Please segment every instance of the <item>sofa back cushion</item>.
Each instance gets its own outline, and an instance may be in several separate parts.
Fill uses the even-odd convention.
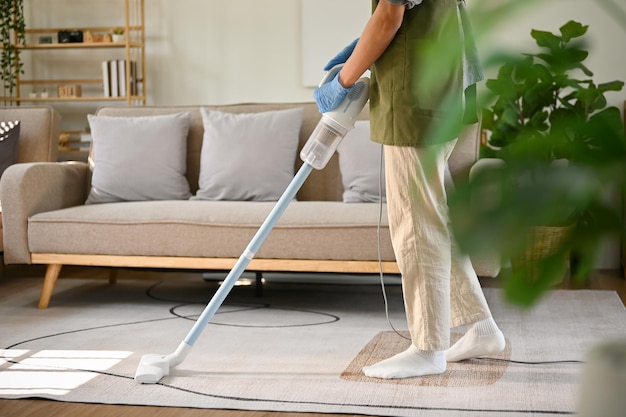
[[[253,103],[222,105],[192,106],[157,106],[135,107],[108,106],[100,108],[96,114],[111,116],[140,116],[189,112],[191,116],[191,121],[187,143],[187,176],[192,194],[197,193],[200,170],[201,151],[204,131],[202,118],[200,110],[201,107],[225,112],[242,113],[262,112],[298,108],[302,108],[302,123],[299,138],[299,145],[294,169],[298,170],[302,163],[299,157],[299,152],[310,136],[319,121],[321,116],[314,101],[304,103]],[[342,201],[344,192],[337,155],[336,153],[323,170],[314,170],[297,194],[297,199],[301,201]],[[449,165],[452,176],[455,180],[468,177],[470,168],[478,158],[478,149],[480,129],[478,125],[472,125],[464,132],[450,158]],[[367,105],[360,115],[358,120],[367,120],[369,116],[369,109]]]
[[[86,203],[90,204],[111,202],[132,201],[187,199],[191,196],[187,179],[185,175],[186,167],[186,146],[190,116],[188,112],[175,114],[146,117],[114,117],[89,115],[88,118],[93,138],[90,161],[93,168],[91,187]]]
[[[258,103],[223,105],[191,106],[161,106],[127,107],[110,106],[102,107],[96,112],[97,115],[110,116],[143,116],[173,114],[187,111],[191,115],[189,131],[187,141],[187,170],[186,174],[192,194],[196,193],[199,188],[199,180],[201,160],[201,151],[204,132],[201,108],[234,113],[251,113],[300,108],[302,109],[302,122],[299,135],[299,142],[294,170],[298,170],[302,163],[299,157],[299,152],[310,136],[321,117],[315,103]],[[314,170],[297,195],[298,200],[305,201],[341,201],[343,190],[336,154],[324,170]],[[365,110],[362,117],[367,117]]]
[[[191,199],[208,200],[255,201],[278,201],[294,176],[294,169],[302,118],[302,109],[298,108],[284,110],[238,114],[208,109],[203,107],[201,111],[204,124],[204,135],[201,155],[199,189]]]

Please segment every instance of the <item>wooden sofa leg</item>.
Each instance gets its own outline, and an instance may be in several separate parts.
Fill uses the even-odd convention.
[[[48,264],[44,280],[41,294],[38,306],[39,309],[45,309],[48,307],[53,291],[54,287],[56,283],[63,265],[61,264]]]
[[[112,268],[109,272],[109,284],[111,285],[115,285],[117,282],[118,273],[118,269],[116,268]]]
[[[255,271],[255,281],[256,297],[262,297],[263,295],[263,275],[262,273],[257,271],[256,273]]]

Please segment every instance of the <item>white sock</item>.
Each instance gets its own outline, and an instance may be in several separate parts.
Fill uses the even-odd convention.
[[[447,362],[455,362],[498,353],[504,349],[505,345],[505,340],[503,334],[498,327],[492,317],[472,324],[469,328],[465,335],[460,338],[456,343],[445,352]]]
[[[411,345],[407,350],[387,359],[370,366],[363,367],[363,371],[366,376],[385,379],[395,379],[440,374],[446,370],[446,363],[444,351],[422,351]]]

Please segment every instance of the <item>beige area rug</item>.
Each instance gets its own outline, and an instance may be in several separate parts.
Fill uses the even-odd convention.
[[[507,349],[497,357],[452,364],[444,375],[415,379],[383,381],[364,377],[361,367],[405,349],[408,342],[391,330],[385,316],[380,287],[374,284],[325,285],[309,283],[268,282],[262,297],[255,297],[254,287],[236,287],[198,341],[185,361],[157,385],[139,385],[132,379],[141,355],[148,353],[171,354],[186,334],[219,284],[202,280],[199,274],[172,277],[154,272],[152,280],[123,280],[113,287],[97,280],[60,279],[49,310],[40,311],[35,308],[42,279],[0,279],[0,398],[43,398],[71,402],[154,405],[201,408],[360,414],[378,416],[436,417],[445,416],[522,416],[575,414],[584,356],[596,344],[626,334],[626,312],[616,293],[607,291],[555,291],[548,294],[531,310],[522,311],[505,303],[498,289],[484,289],[490,306],[507,339]],[[392,324],[399,329],[406,330],[399,285],[387,286]]]

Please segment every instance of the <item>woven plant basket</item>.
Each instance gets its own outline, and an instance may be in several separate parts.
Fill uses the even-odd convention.
[[[570,238],[574,228],[573,224],[570,226],[537,226],[533,228],[529,245],[523,253],[511,259],[511,264],[512,270],[527,269],[527,279],[531,281],[535,281],[540,277],[541,271],[538,265],[538,261],[556,253],[557,249]],[[554,284],[562,283],[564,276],[552,277]],[[562,255],[565,267],[569,261],[569,252]]]

